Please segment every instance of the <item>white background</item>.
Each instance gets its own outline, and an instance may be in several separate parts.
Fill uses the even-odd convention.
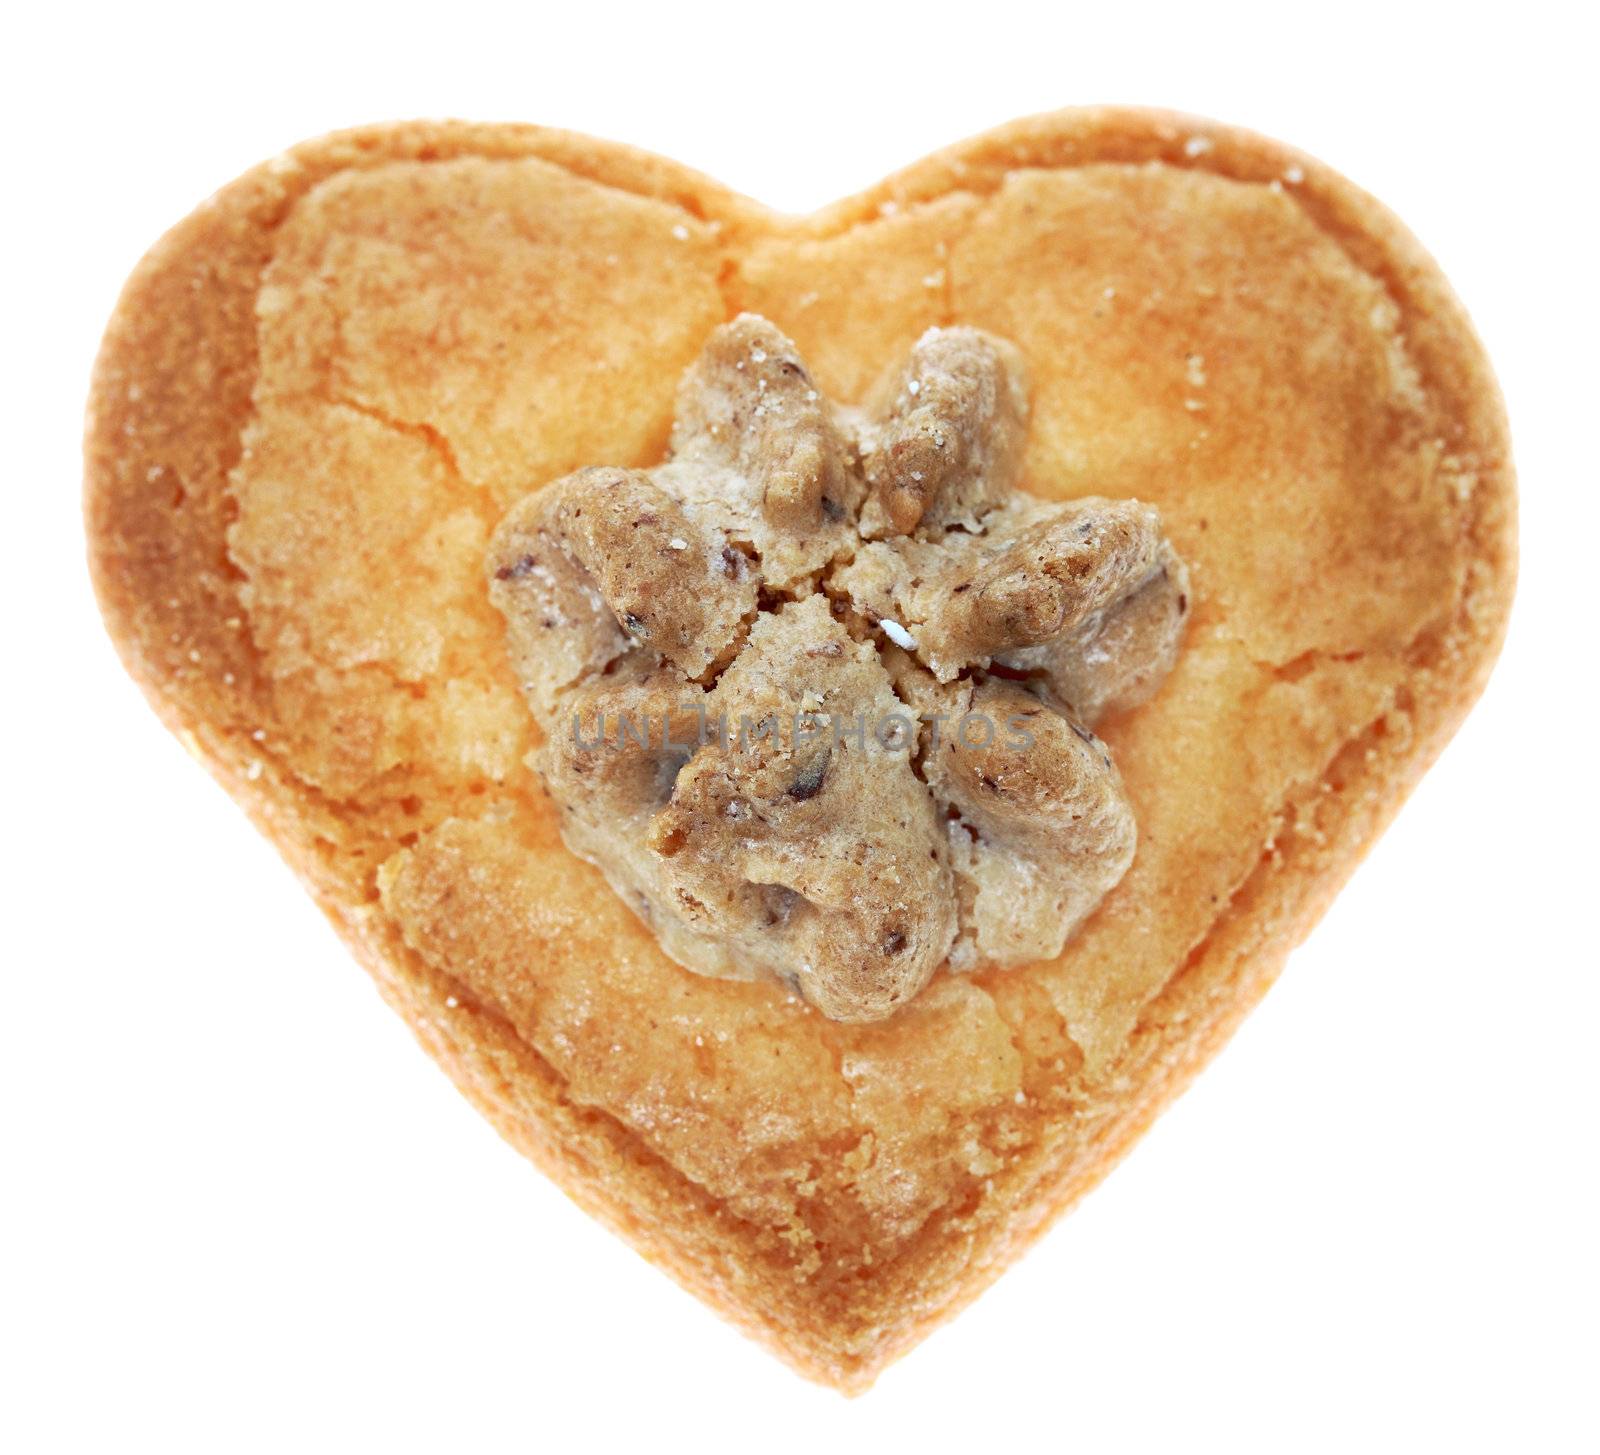
[[[767,2],[730,7],[202,6],[31,7],[7,21],[5,292],[5,787],[0,1235],[0,1445],[11,1450],[564,1449],[583,1436],[629,1450],[1083,1447],[1088,1450],[1596,1449],[1596,864],[1597,385],[1594,44],[1579,7],[1140,5],[796,6]],[[1473,312],[1507,391],[1523,488],[1523,577],[1508,649],[1484,702],[1248,1027],[1109,1182],[990,1293],[853,1403],[803,1383],[590,1222],[496,1138],[410,1041],[268,847],[153,719],[103,639],[81,565],[78,440],[90,358],[121,281],[148,243],[212,189],[295,140],[349,123],[423,115],[536,120],[638,143],[794,211],[852,191],[941,145],[1016,115],[1096,100],[1157,103],[1241,123],[1306,147],[1393,205],[1435,253]]]

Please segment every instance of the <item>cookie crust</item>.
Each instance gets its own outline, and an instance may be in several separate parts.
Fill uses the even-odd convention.
[[[1115,1161],[1249,1011],[1481,691],[1504,632],[1515,572],[1513,478],[1502,401],[1470,323],[1433,263],[1390,213],[1310,158],[1241,131],[1163,113],[1088,109],[1021,121],[948,149],[809,219],[783,219],[674,164],[614,145],[532,127],[414,124],[368,128],[307,143],[232,183],[160,240],[127,284],[96,365],[86,436],[86,509],[93,580],[116,647],[159,713],[276,844],[418,1038],[503,1135],[634,1246],[807,1375],[854,1392],[992,1280]],[[834,394],[859,400],[929,322],[969,322],[1021,343],[1038,387],[1025,479],[1074,494],[1157,495],[1203,585],[1192,645],[1157,701],[1106,724],[1147,833],[1136,865],[1058,965],[942,983],[881,1027],[835,1028],[767,986],[693,980],[606,903],[607,886],[564,851],[521,761],[529,742],[500,653],[474,677],[477,636],[497,627],[478,579],[482,508],[595,457],[648,465],[663,453],[674,381],[712,325],[761,311],[794,336]],[[510,340],[551,398],[499,394],[470,305],[442,356],[466,370],[442,415],[443,383],[418,365],[394,298],[344,297],[328,330],[307,279],[396,276],[395,297],[450,273],[463,217],[530,228],[517,199],[568,230],[524,235],[527,297],[602,239],[619,258],[616,275],[574,277],[572,317],[541,317]],[[300,483],[367,479],[376,463],[412,484],[387,561],[427,536],[431,560],[472,559],[472,596],[444,569],[435,583],[328,575],[323,545],[372,508]],[[1327,588],[1286,612],[1283,518],[1293,513]],[[324,588],[303,620],[284,604],[317,571]],[[505,239],[474,234],[461,244],[501,260]]]

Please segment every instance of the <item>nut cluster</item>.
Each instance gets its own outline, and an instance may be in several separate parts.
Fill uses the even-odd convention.
[[[677,961],[704,974],[778,978],[833,1020],[879,1020],[913,997],[944,962],[957,970],[1049,959],[1130,865],[1137,837],[1132,813],[1095,721],[1150,696],[1174,662],[1189,604],[1187,575],[1152,509],[1132,501],[1043,502],[1016,492],[1029,411],[1022,362],[1011,345],[967,327],[929,330],[869,411],[840,409],[821,395],[791,341],[763,318],[746,314],[717,330],[681,384],[668,462],[649,470],[585,468],[526,497],[507,514],[490,546],[489,585],[524,694],[546,735],[535,764],[561,813],[565,842],[603,871]]]

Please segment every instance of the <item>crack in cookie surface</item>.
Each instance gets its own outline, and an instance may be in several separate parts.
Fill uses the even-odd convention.
[[[1131,865],[1138,834],[1115,764],[1091,726],[1104,711],[1143,702],[1173,665],[1189,604],[1189,580],[1153,509],[1130,500],[1045,503],[1016,493],[1028,411],[1024,363],[1012,345],[970,328],[929,329],[869,410],[843,411],[824,398],[792,342],[765,319],[748,313],[717,329],[680,386],[669,460],[652,470],[583,468],[522,499],[504,518],[489,549],[489,595],[506,619],[508,648],[525,698],[547,737],[534,762],[560,812],[565,843],[602,870],[675,960],[703,974],[777,978],[835,1021],[881,1020],[918,993],[942,964],[961,970],[1050,959]]]

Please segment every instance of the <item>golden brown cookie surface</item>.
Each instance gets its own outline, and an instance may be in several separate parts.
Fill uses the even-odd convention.
[[[856,1386],[987,1281],[1117,1153],[1242,1015],[1470,703],[1499,644],[1512,573],[1510,467],[1498,397],[1476,341],[1436,270],[1386,214],[1340,179],[1275,145],[1207,125],[1210,149],[1188,154],[1194,122],[1093,111],[1039,119],[961,145],[813,219],[781,220],[673,165],[600,143],[519,127],[395,126],[312,143],[239,181],[165,238],[137,273],[109,330],[91,406],[88,507],[96,581],[118,646],[162,711],[280,845],[420,1036],[497,1126],[596,1212],[812,1375]],[[1060,961],[1016,973],[939,979],[903,1013],[878,1026],[835,1026],[766,985],[705,981],[673,965],[590,867],[568,854],[524,761],[534,739],[481,577],[489,531],[526,489],[598,460],[644,468],[666,452],[676,383],[717,323],[759,311],[793,337],[830,395],[861,402],[931,324],[969,323],[1017,344],[1034,390],[1021,482],[1037,494],[1134,497],[1156,504],[1198,588],[1188,643],[1158,698],[1103,723],[1141,827],[1139,857]]]

